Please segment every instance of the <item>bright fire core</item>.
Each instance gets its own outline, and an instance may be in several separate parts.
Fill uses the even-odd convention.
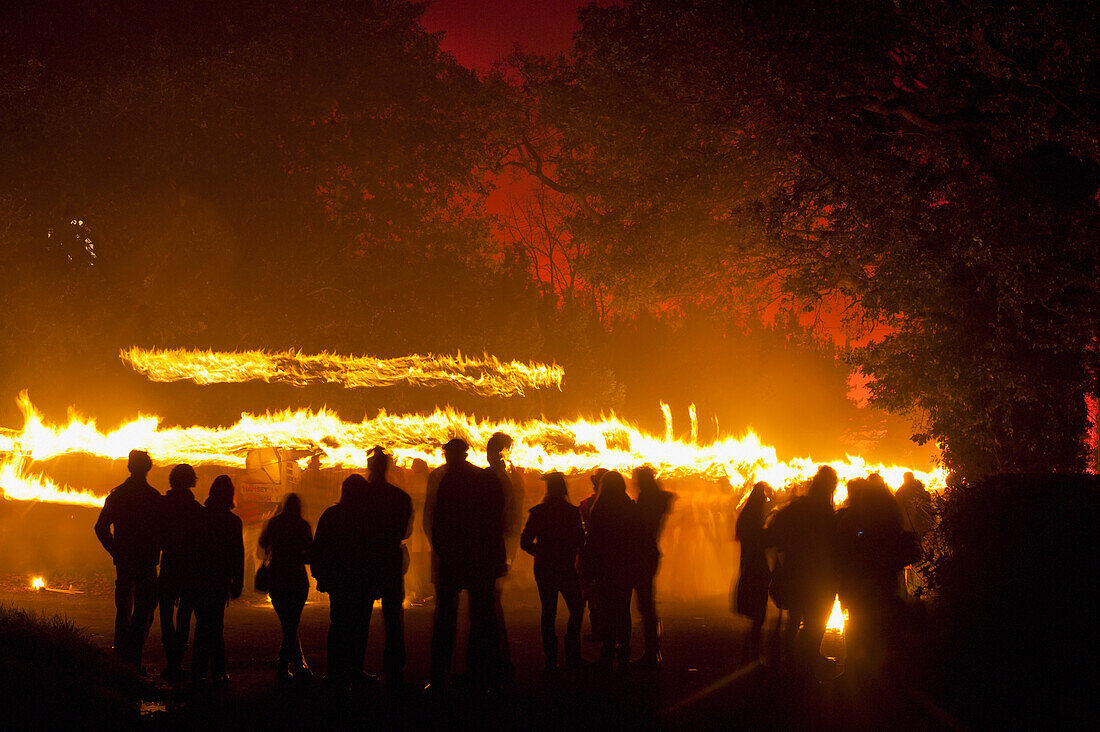
[[[740,439],[724,438],[703,446],[673,438],[670,423],[662,436],[655,436],[613,416],[591,421],[486,421],[445,408],[425,415],[390,415],[384,411],[360,422],[346,422],[330,410],[289,410],[261,415],[243,414],[239,422],[227,428],[189,427],[161,427],[159,417],[142,415],[112,431],[101,431],[94,421],[71,412],[66,425],[48,424],[23,392],[18,400],[25,419],[22,430],[0,430],[0,487],[8,498],[101,506],[103,496],[58,485],[33,470],[33,463],[69,453],[84,453],[110,459],[124,459],[133,447],[146,448],[156,462],[243,467],[246,451],[256,447],[275,447],[318,455],[323,466],[363,467],[370,447],[379,444],[393,452],[400,465],[421,457],[430,464],[442,464],[442,444],[457,435],[471,443],[473,460],[494,431],[504,431],[516,439],[510,457],[517,467],[539,471],[586,472],[601,467],[623,471],[649,463],[663,476],[701,476],[712,480],[727,479],[734,488],[761,479],[779,487],[811,477],[820,463],[809,458],[780,462],[773,450],[751,433]],[[868,464],[856,455],[830,462],[842,479],[836,501],[844,499],[843,480],[878,471],[891,486],[900,484],[905,467]],[[943,471],[913,472],[932,490],[943,486]]]

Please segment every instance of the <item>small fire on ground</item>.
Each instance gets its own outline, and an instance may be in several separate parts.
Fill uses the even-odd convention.
[[[834,601],[831,613],[826,625],[826,631],[839,634],[843,633],[848,613],[842,609],[838,595]]]
[[[31,582],[31,588],[34,590],[41,590],[45,589],[46,585],[45,581],[43,577],[34,577]]]

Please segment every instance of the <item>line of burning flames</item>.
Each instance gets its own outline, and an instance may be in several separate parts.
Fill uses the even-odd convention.
[[[418,386],[448,385],[488,396],[522,396],[527,389],[560,388],[565,370],[556,364],[506,362],[489,355],[473,358],[467,356],[413,355],[387,359],[364,356],[343,356],[326,353],[308,355],[293,351],[271,353],[259,350],[231,352],[131,348],[120,350],[120,358],[152,381],[163,382],[189,380],[198,384],[237,383],[257,380],[290,384],[301,387],[319,383],[332,383],[347,388],[387,386],[402,383]]]
[[[509,458],[519,467],[536,471],[589,472],[599,467],[626,471],[643,464],[652,465],[664,477],[698,476],[713,480],[725,478],[735,487],[764,479],[778,488],[811,477],[820,463],[808,458],[779,462],[773,448],[762,444],[752,432],[740,439],[724,438],[703,446],[673,438],[670,410],[662,404],[667,426],[663,437],[654,436],[614,416],[593,420],[487,421],[446,408],[424,415],[379,413],[360,422],[346,422],[331,410],[287,410],[260,415],[243,414],[237,423],[227,428],[192,427],[161,427],[159,417],[142,415],[112,431],[102,432],[93,419],[83,418],[70,409],[67,425],[48,425],[24,391],[17,400],[25,420],[21,431],[0,430],[0,488],[9,498],[101,506],[101,495],[57,485],[44,476],[30,473],[30,464],[70,453],[83,453],[110,459],[124,459],[133,447],[145,448],[157,462],[243,467],[245,455],[250,448],[272,447],[318,455],[323,466],[366,466],[369,449],[380,444],[394,454],[399,464],[406,465],[420,457],[431,465],[442,463],[442,445],[454,436],[464,437],[473,448],[472,461],[484,463],[479,452],[493,432],[504,431],[516,439]],[[842,479],[836,500],[845,498],[844,480],[878,471],[890,485],[899,486],[905,467],[866,464],[860,457],[848,456],[844,461],[829,461]],[[927,473],[912,471],[932,490],[942,487],[945,477],[942,469]]]

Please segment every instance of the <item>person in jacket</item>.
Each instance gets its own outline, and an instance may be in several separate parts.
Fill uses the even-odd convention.
[[[326,680],[345,693],[366,678],[363,668],[369,627],[365,621],[373,603],[371,561],[368,527],[367,481],[361,474],[351,474],[343,481],[340,501],[324,511],[318,521],[312,552],[312,570],[319,591],[328,593],[330,601],[330,623],[327,642],[328,667]]]
[[[630,601],[639,567],[652,560],[644,555],[649,544],[637,506],[627,495],[624,477],[616,471],[610,471],[602,476],[599,495],[593,508],[581,559],[582,573],[591,579],[595,587],[595,603],[599,611],[595,617],[600,626],[598,632],[603,645],[599,662],[602,670],[609,673],[616,663],[620,674],[629,669],[631,628]]]
[[[767,556],[767,541],[765,537],[765,523],[768,503],[772,494],[771,487],[765,482],[757,482],[739,512],[735,527],[735,539],[740,545],[739,575],[735,588],[734,611],[751,620],[751,628],[746,637],[742,652],[742,665],[760,658],[762,633],[765,620],[771,571]]]
[[[94,528],[97,538],[111,556],[116,569],[115,602],[114,650],[118,658],[140,669],[143,649],[157,604],[156,575],[162,540],[163,496],[147,482],[146,477],[152,466],[151,458],[146,451],[132,450],[127,458],[130,477],[107,496]]]
[[[235,489],[229,475],[218,475],[212,484],[201,516],[196,567],[190,595],[196,618],[195,638],[192,656],[191,682],[199,684],[208,680],[218,684],[227,683],[225,642],[223,635],[225,610],[228,600],[238,598],[243,590],[244,558],[243,529],[241,519],[232,512],[235,505]]]
[[[837,473],[831,466],[821,465],[811,481],[807,494],[796,498],[775,515],[769,527],[769,534],[780,555],[781,568],[775,573],[783,578],[785,602],[790,612],[788,637],[793,635],[793,650],[796,667],[806,675],[815,673],[821,662],[820,645],[837,590],[834,562],[834,518],[832,500],[837,484]]]
[[[638,487],[637,507],[644,530],[645,545],[639,566],[635,589],[637,606],[642,619],[645,647],[643,655],[636,663],[643,666],[657,666],[660,661],[659,639],[660,627],[655,604],[655,578],[659,568],[660,555],[659,544],[666,520],[675,500],[674,494],[661,488],[656,478],[653,468],[647,465],[636,468],[633,475]]]
[[[498,482],[504,497],[504,526],[505,564],[502,576],[507,575],[519,547],[524,499],[525,495],[522,481],[507,461],[506,454],[513,445],[513,437],[499,431],[492,434],[486,444],[486,457],[488,465],[486,472],[487,480]],[[511,660],[511,654],[501,596],[501,583],[497,581],[494,601],[499,657],[498,664],[505,681],[510,682],[514,677],[514,667]]]
[[[457,437],[444,445],[446,468],[438,485],[431,521],[429,535],[436,560],[436,606],[432,637],[429,693],[437,696],[443,691],[452,661],[457,625],[458,598],[463,589],[469,593],[470,630],[467,663],[469,674],[475,684],[488,689],[500,683],[502,675],[499,667],[500,657],[495,608],[496,581],[507,570],[504,538],[505,520],[505,497],[499,481],[487,479],[485,471],[467,462],[468,444]]]
[[[161,676],[172,682],[183,681],[182,663],[188,644],[193,609],[186,595],[186,589],[193,580],[191,576],[197,560],[196,538],[201,526],[203,507],[195,498],[192,490],[198,478],[192,466],[184,464],[174,466],[169,476],[169,489],[164,498],[164,514],[160,568],[157,583],[162,643],[165,651],[166,667]]]
[[[404,578],[406,567],[405,540],[410,537],[412,525],[412,500],[405,491],[386,480],[390,459],[381,447],[374,447],[368,461],[369,475],[365,494],[368,546],[367,551],[369,575],[370,603],[366,608],[364,622],[368,632],[374,599],[381,599],[385,633],[385,644],[383,652],[383,668],[387,684],[394,692],[403,688],[403,673],[406,657],[403,620]]]
[[[860,680],[877,678],[885,667],[897,627],[898,612],[901,601],[899,594],[899,574],[907,562],[901,553],[903,529],[903,516],[898,503],[880,475],[872,474],[853,492],[850,488],[848,505],[837,514],[836,529],[837,561],[841,583],[841,601],[849,609],[849,617],[845,627],[846,655],[846,674]]]
[[[578,559],[578,568],[581,584],[582,596],[589,613],[589,619],[590,631],[589,640],[599,640],[599,631],[601,624],[598,619],[598,604],[595,600],[595,586],[590,577],[586,575]],[[603,468],[598,468],[589,478],[593,491],[579,502],[578,507],[586,535],[591,522],[591,514],[599,494],[599,488],[603,477],[608,471]]]
[[[258,541],[259,548],[263,552],[268,569],[268,594],[280,622],[282,638],[277,665],[277,678],[280,684],[286,684],[296,678],[306,681],[312,677],[297,635],[301,616],[309,591],[309,579],[306,571],[312,543],[312,529],[302,514],[302,501],[297,493],[288,493],[277,513],[265,524]]]
[[[557,670],[558,646],[555,625],[559,593],[564,598],[569,614],[565,639],[566,664],[571,668],[581,667],[580,637],[584,606],[576,565],[579,551],[583,545],[585,536],[579,509],[570,502],[564,475],[558,471],[545,475],[546,495],[541,503],[531,508],[520,538],[520,547],[534,557],[534,573],[541,604],[541,629],[546,673],[551,674]]]

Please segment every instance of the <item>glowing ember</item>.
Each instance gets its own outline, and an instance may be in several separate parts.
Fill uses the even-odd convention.
[[[34,577],[31,582],[31,588],[34,590],[40,590],[45,589],[45,582],[44,578],[40,577]]]
[[[331,354],[305,355],[292,351],[273,353],[262,351],[223,352],[176,350],[148,350],[135,347],[120,352],[120,358],[153,381],[164,382],[191,380],[198,384],[235,383],[257,380],[292,384],[300,387],[316,383],[335,383],[347,388],[384,386],[403,383],[419,386],[449,385],[484,395],[499,396],[523,395],[528,388],[561,387],[564,370],[559,366],[539,363],[503,362],[492,356],[473,358],[462,356],[412,355],[388,359],[342,356]]]
[[[446,408],[424,415],[390,415],[384,411],[361,422],[346,422],[330,410],[289,410],[261,415],[245,414],[230,428],[180,427],[160,428],[158,417],[142,415],[111,432],[100,432],[94,420],[82,418],[71,410],[67,425],[47,425],[24,391],[17,400],[25,418],[22,431],[0,430],[0,488],[11,498],[101,505],[102,499],[90,494],[69,492],[42,477],[26,474],[25,465],[69,453],[84,453],[121,461],[135,447],[146,449],[158,463],[214,464],[227,467],[244,467],[244,454],[253,447],[275,447],[317,454],[323,466],[363,467],[367,462],[367,452],[374,444],[388,448],[403,466],[420,457],[430,464],[442,464],[442,445],[456,435],[465,438],[472,447],[471,460],[482,461],[482,450],[492,432],[503,431],[516,438],[510,458],[518,467],[540,471],[585,472],[602,467],[626,472],[642,464],[652,464],[662,476],[699,476],[711,479],[727,478],[735,488],[760,479],[779,487],[812,477],[820,462],[807,458],[780,463],[773,448],[762,444],[751,432],[741,439],[723,438],[703,446],[674,439],[669,407],[661,405],[667,421],[663,438],[649,434],[636,426],[612,416],[597,420],[535,421],[486,421]],[[842,480],[835,500],[844,501],[844,480],[878,471],[890,485],[900,485],[905,467],[866,464],[860,457],[849,456],[843,461],[830,461]],[[930,473],[912,471],[932,491],[943,487],[945,475],[941,469]]]
[[[839,634],[844,632],[845,623],[847,618],[847,612],[843,611],[838,596],[837,596],[834,602],[831,613],[826,625],[826,631]]]

